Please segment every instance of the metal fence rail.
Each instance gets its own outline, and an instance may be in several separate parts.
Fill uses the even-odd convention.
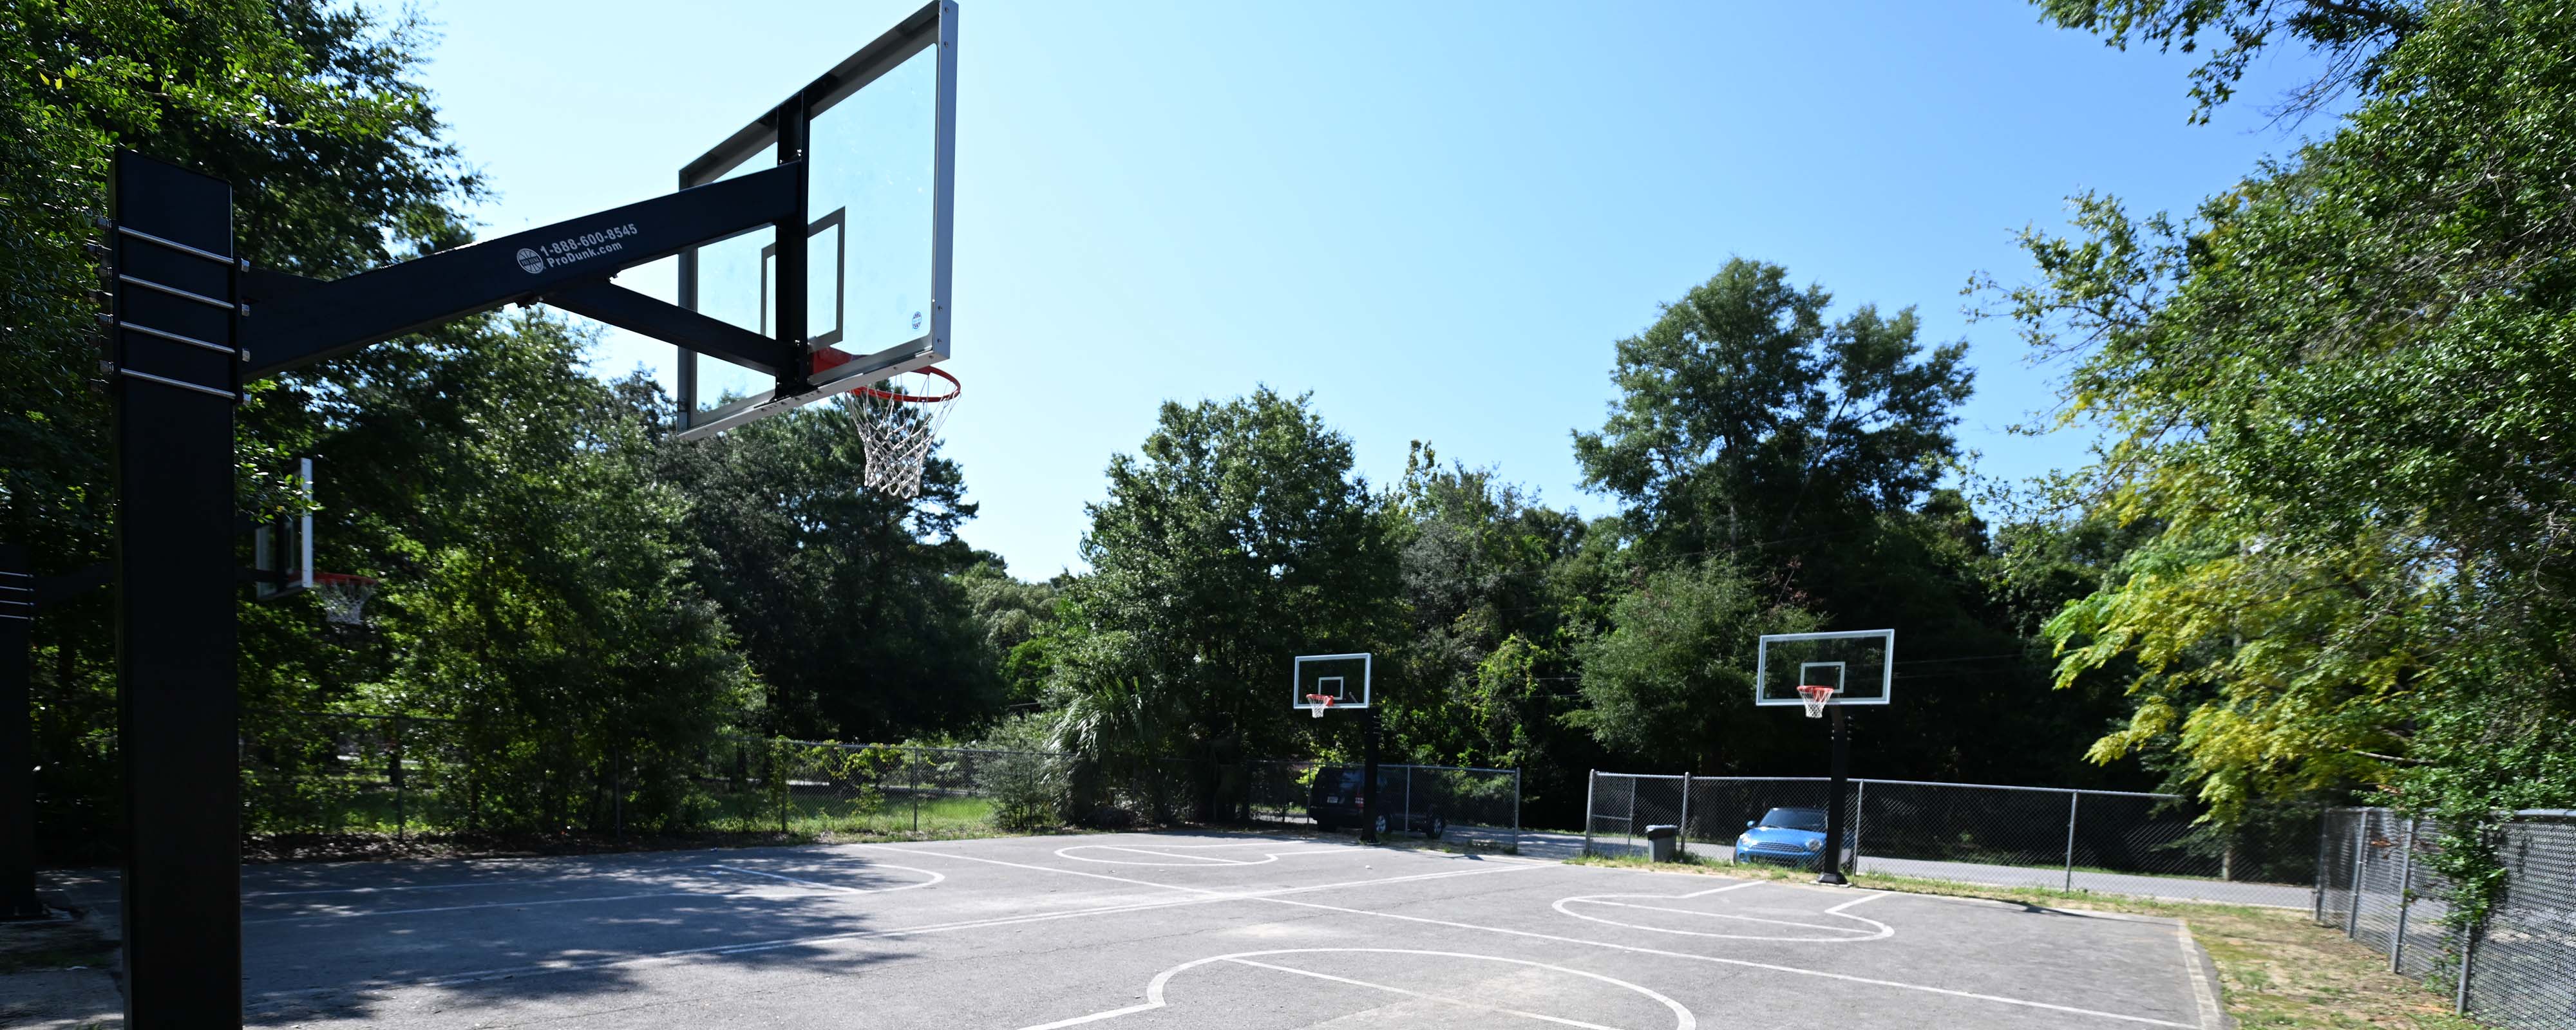
[[[2275,813],[2260,824],[2222,833],[2196,823],[2198,809],[2178,795],[1855,778],[1844,797],[1851,833],[1845,844],[1855,872],[2300,908],[2309,907],[2317,860],[2315,809]],[[1591,782],[1585,849],[1592,854],[1642,853],[1648,825],[1679,826],[1681,851],[1702,860],[1735,861],[1733,843],[1746,826],[1772,808],[1825,808],[1831,781],[1821,777],[1713,777],[1595,772]]]
[[[2379,809],[2330,810],[2320,832],[2315,918],[2388,955],[2391,969],[2450,993],[2456,1011],[2494,1025],[2525,1030],[2576,1030],[2576,812],[2525,811],[2503,826],[2494,843],[2507,877],[2502,895],[2476,926],[2453,917],[2446,899],[2452,886],[2433,869],[2444,827],[2432,820]]]

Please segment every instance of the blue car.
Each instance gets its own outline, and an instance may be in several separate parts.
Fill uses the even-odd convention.
[[[1769,809],[1760,819],[1748,821],[1746,830],[1736,840],[1733,853],[1734,861],[1779,864],[1802,869],[1818,869],[1827,834],[1827,813],[1821,808],[1780,807]],[[1850,868],[1851,850],[1848,830],[1841,856],[1844,869]]]

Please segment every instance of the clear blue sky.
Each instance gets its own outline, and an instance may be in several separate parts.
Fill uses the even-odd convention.
[[[1030,578],[1078,565],[1075,549],[1111,453],[1136,449],[1162,400],[1234,397],[1260,384],[1311,394],[1326,421],[1355,440],[1361,471],[1380,484],[1399,474],[1411,439],[1535,488],[1550,503],[1604,514],[1609,499],[1581,492],[1567,434],[1602,421],[1613,345],[1734,254],[1776,262],[1850,303],[1921,307],[1928,343],[1967,338],[1980,379],[1960,432],[1986,475],[2018,478],[2081,462],[2085,439],[2012,437],[2004,428],[2051,404],[2053,369],[2030,367],[2008,324],[1967,322],[1958,289],[1978,269],[2024,279],[2014,229],[2059,223],[2066,195],[2092,188],[2180,211],[2291,144],[2258,111],[2307,66],[2296,59],[2261,66],[2238,106],[2189,126],[2184,58],[2111,51],[2089,36],[2042,27],[2028,4],[2004,0],[1932,4],[1089,4],[962,0],[953,368],[967,385],[945,444],[983,510],[964,535]],[[479,214],[491,232],[512,231],[669,191],[678,167],[919,5],[910,2],[554,3],[430,0],[422,11],[444,33],[426,73],[456,140],[499,193]],[[668,346],[612,334],[596,362],[603,375],[672,364]],[[644,268],[619,281],[669,297],[669,269]]]

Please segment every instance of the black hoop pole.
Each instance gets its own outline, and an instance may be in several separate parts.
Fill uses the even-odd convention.
[[[230,312],[142,290],[117,289],[111,329],[110,395],[116,495],[114,554],[119,746],[124,800],[122,903],[126,1026],[136,1028],[239,1026],[242,1010],[236,592],[233,528],[234,411],[241,379],[239,293],[229,184],[132,153],[120,153],[115,161],[113,198],[116,270],[230,302]],[[213,344],[221,351],[171,342],[153,330]],[[190,249],[178,251],[151,240],[175,241]]]
[[[1841,866],[1841,845],[1846,837],[1846,815],[1844,798],[1848,787],[1849,737],[1844,704],[1829,704],[1831,747],[1831,760],[1826,841],[1820,857],[1818,883],[1843,884],[1847,882]]]
[[[20,545],[0,545],[0,919],[40,918],[48,914],[36,894],[34,849],[35,831],[31,678],[33,616],[36,609],[35,580],[27,549]]]

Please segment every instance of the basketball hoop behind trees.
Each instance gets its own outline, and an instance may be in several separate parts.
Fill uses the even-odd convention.
[[[323,605],[326,621],[343,625],[362,625],[364,621],[364,607],[375,591],[379,581],[373,578],[350,574],[319,572],[312,574],[313,591]]]

